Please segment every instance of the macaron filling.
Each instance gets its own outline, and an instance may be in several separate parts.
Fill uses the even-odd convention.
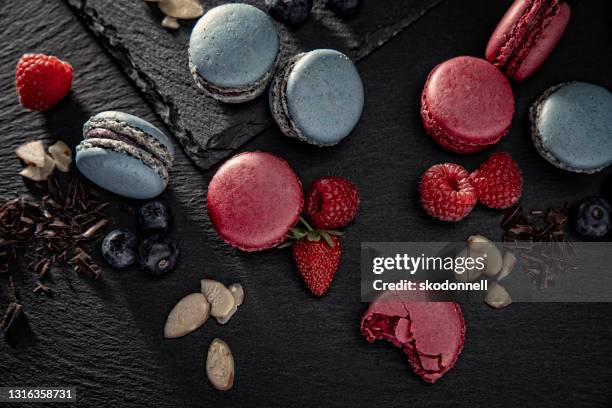
[[[277,55],[276,59],[270,70],[267,71],[259,80],[243,86],[231,87],[218,86],[208,81],[199,73],[197,68],[190,59],[190,70],[198,88],[204,92],[224,102],[239,102],[251,100],[255,98],[264,92],[267,85],[274,74],[276,65],[280,56]]]
[[[533,50],[538,40],[543,34],[558,12],[559,4],[557,1],[549,1],[544,3],[538,10],[534,18],[528,25],[527,29],[519,39],[519,43],[514,47],[508,57],[505,70],[508,75],[512,77],[516,74],[524,60],[528,57],[529,53]]]
[[[76,148],[77,152],[84,151],[90,149],[99,148],[104,150],[108,150],[137,159],[153,170],[154,169],[166,185],[168,183],[169,177],[167,166],[161,161],[147,151],[142,149],[137,146],[118,140],[107,138],[92,138],[94,137],[83,140]]]
[[[92,139],[105,139],[120,142],[146,152],[167,167],[171,168],[173,159],[171,154],[166,146],[155,138],[151,136],[139,129],[128,125],[122,122],[106,118],[99,118],[101,119],[92,118],[85,124],[84,131],[84,136],[85,140]]]

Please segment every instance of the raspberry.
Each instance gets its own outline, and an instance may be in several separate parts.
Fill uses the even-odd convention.
[[[54,56],[49,56],[42,54],[24,54],[20,59],[16,68],[16,87],[20,102],[24,108],[39,111],[44,111],[50,108],[62,100],[69,91],[72,83],[73,70],[70,64],[61,60]]]
[[[359,193],[353,184],[348,180],[344,178],[336,176],[330,176],[317,179],[310,186],[305,198],[305,205],[304,209],[305,213],[316,228],[325,229],[331,229],[343,227],[352,221],[356,215],[359,205]]]
[[[476,170],[471,174],[469,179],[476,191],[479,201],[488,207],[498,209],[504,209],[509,207],[516,203],[521,196],[522,186],[522,176],[516,164],[510,155],[504,152],[496,152]]]
[[[419,189],[422,204],[427,213],[434,217],[444,221],[459,221],[469,214],[477,202],[476,192],[468,180],[469,174],[462,166],[452,163],[436,164],[429,168],[422,176]]]

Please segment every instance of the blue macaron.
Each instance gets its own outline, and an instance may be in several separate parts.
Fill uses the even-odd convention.
[[[350,134],[360,119],[364,103],[364,88],[358,72],[352,61],[345,55],[338,51],[326,49],[319,49],[310,52],[299,54],[290,59],[277,73],[270,88],[269,100],[272,113],[275,120],[284,134],[318,146],[328,146],[336,144]]]
[[[239,103],[251,100],[262,93],[273,76],[280,48],[280,43],[275,24],[265,12],[247,4],[226,4],[211,9],[199,19],[191,34],[189,45],[189,58],[191,72],[198,87],[205,93],[223,102],[230,103]]]
[[[612,163],[612,93],[604,87],[582,82],[569,82],[556,85],[546,90],[538,100],[531,106],[530,113],[532,139],[537,150],[544,158],[554,165],[565,170],[580,173],[594,173],[603,169]]]
[[[174,150],[169,138],[159,129],[147,121],[126,113],[114,111],[106,111],[93,116],[83,126],[83,141],[76,147],[76,166],[83,175],[97,185],[112,192],[129,198],[142,199],[152,198],[162,193],[167,186],[174,155]]]

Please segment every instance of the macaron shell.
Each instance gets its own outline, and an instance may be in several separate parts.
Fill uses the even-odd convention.
[[[97,185],[109,191],[127,197],[137,199],[149,199],[157,196],[165,190],[167,183],[154,169],[146,165],[141,161],[133,157],[107,149],[95,147],[76,151],[76,165],[82,174]]]
[[[303,195],[300,180],[286,161],[272,154],[263,152],[246,152],[233,157],[224,163],[218,170],[209,184],[207,196],[207,210],[213,226],[222,238],[231,245],[246,251],[255,251],[271,248],[283,242],[291,228],[298,222],[303,206]]]
[[[364,101],[364,92],[363,85],[358,72],[353,63],[346,55],[334,50],[322,49],[305,53],[295,64],[287,80],[285,94],[289,116],[302,137],[319,145],[332,145],[337,143],[349,134],[357,124],[362,113]]]
[[[189,53],[191,62],[203,78],[215,86],[232,88],[248,85],[262,78],[273,68],[280,45],[277,30],[272,20],[267,14],[255,7],[245,4],[226,4],[212,9],[199,19],[191,34],[189,46]]]
[[[113,120],[118,122],[122,122],[129,126],[136,128],[153,137],[166,147],[169,153],[173,156],[174,154],[174,147],[168,136],[167,136],[159,129],[150,123],[138,117],[127,113],[116,111],[104,111],[92,116],[84,126],[84,133],[88,128],[92,127],[92,122],[108,120]]]
[[[435,67],[429,75],[423,91],[421,112],[424,124],[430,135],[436,140],[447,139],[447,143],[442,143],[443,147],[456,152],[463,152],[462,147],[467,146],[467,152],[475,151],[479,147],[494,144],[509,131],[514,113],[514,96],[508,80],[503,73],[488,61],[473,57],[462,56],[451,59]]]
[[[518,55],[519,61],[511,61],[508,72],[514,81],[520,82],[531,76],[547,59],[557,45],[563,34],[569,22],[571,15],[571,9],[566,3],[562,3],[556,9],[553,15],[541,22],[543,25],[539,30],[534,33],[534,40],[526,45],[527,49],[523,52],[519,51]],[[518,65],[516,69],[511,69],[514,64]],[[522,57],[525,52],[526,56]]]
[[[612,163],[612,93],[606,89],[596,85],[580,82],[573,82],[553,87],[546,91],[540,99],[531,108],[532,136],[536,147],[543,157],[556,166],[569,171],[590,173],[598,171]]]

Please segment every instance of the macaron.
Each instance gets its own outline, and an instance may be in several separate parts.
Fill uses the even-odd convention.
[[[530,109],[530,115],[532,139],[537,150],[543,157],[555,166],[568,171],[580,173],[594,173],[603,169],[612,163],[612,92],[605,88],[597,85],[581,82],[569,82],[556,85],[546,90],[532,105]]]
[[[523,81],[532,75],[546,60],[558,43],[570,20],[571,10],[568,4],[562,1],[554,0],[516,0],[507,11],[495,29],[488,43],[486,50],[486,59],[505,71],[507,75],[515,81]]]
[[[256,151],[238,154],[221,165],[209,183],[207,195],[207,210],[213,226],[221,238],[231,245],[245,251],[257,251],[272,248],[283,242],[290,230],[298,222],[303,206],[303,195],[300,179],[286,161],[270,153]]]
[[[415,298],[414,294],[407,295],[403,292],[395,292],[389,291],[381,294],[372,302],[363,316],[360,325],[361,332],[369,343],[379,339],[386,339],[404,351],[413,369],[424,381],[432,383],[438,380],[448,372],[455,364],[464,346],[466,327],[460,305],[454,302],[406,301]]]
[[[274,22],[265,12],[253,6],[245,4],[225,4],[211,9],[198,20],[191,34],[189,44],[189,59],[190,69],[197,86],[206,94],[225,103],[239,103],[249,101],[262,94],[273,76],[279,53],[280,43]]]
[[[318,49],[308,52],[299,54],[289,59],[277,73],[270,88],[269,101],[272,114],[281,131],[286,135],[314,145],[323,146],[335,145],[351,133],[359,121],[364,106],[364,91],[362,82],[356,67],[348,57],[339,51],[327,49]]]
[[[509,132],[515,108],[513,93],[509,81],[501,71],[488,61],[470,56],[460,56],[446,61],[435,67],[429,74],[421,96],[421,115],[424,126],[429,136],[444,148],[454,153],[472,153],[480,151],[496,143]]]
[[[94,115],[83,125],[83,141],[76,147],[76,165],[83,175],[98,186],[117,194],[130,198],[141,199],[152,198],[162,193],[167,186],[174,155],[174,150],[169,138],[159,129],[147,121],[126,113],[114,111],[106,111]]]

